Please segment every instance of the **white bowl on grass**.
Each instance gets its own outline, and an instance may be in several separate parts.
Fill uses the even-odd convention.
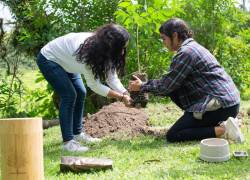
[[[210,162],[221,162],[226,161],[230,159],[230,153],[229,144],[227,140],[219,138],[209,138],[207,139],[203,139],[200,143],[200,158],[205,161]]]

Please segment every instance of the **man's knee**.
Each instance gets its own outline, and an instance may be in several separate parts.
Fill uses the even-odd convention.
[[[176,142],[177,141],[176,134],[177,136],[177,132],[169,130],[166,135],[166,140],[169,142]]]

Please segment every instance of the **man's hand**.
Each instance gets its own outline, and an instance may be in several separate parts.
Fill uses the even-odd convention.
[[[137,76],[133,75],[133,78],[134,80],[129,81],[129,84],[128,89],[130,92],[135,91],[140,91],[140,88],[142,84],[142,82]]]

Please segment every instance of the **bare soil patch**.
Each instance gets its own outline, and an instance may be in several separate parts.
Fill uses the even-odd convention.
[[[135,136],[139,134],[144,132],[144,131],[148,126],[148,116],[144,111],[143,109],[134,108],[130,108],[126,107],[123,103],[117,102],[116,102],[109,105],[105,106],[96,113],[92,115],[90,115],[86,117],[84,126],[87,133],[94,137],[103,137],[118,132],[132,136]]]

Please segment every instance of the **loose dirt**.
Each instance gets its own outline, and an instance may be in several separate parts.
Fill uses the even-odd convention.
[[[121,133],[132,136],[135,136],[139,134],[144,132],[144,129],[146,129],[148,125],[148,119],[149,119],[147,115],[144,111],[143,109],[131,108],[126,107],[123,103],[117,102],[116,102],[109,105],[105,106],[96,113],[92,115],[90,115],[86,117],[84,126],[87,133],[94,137],[103,137],[111,134],[120,132]]]

